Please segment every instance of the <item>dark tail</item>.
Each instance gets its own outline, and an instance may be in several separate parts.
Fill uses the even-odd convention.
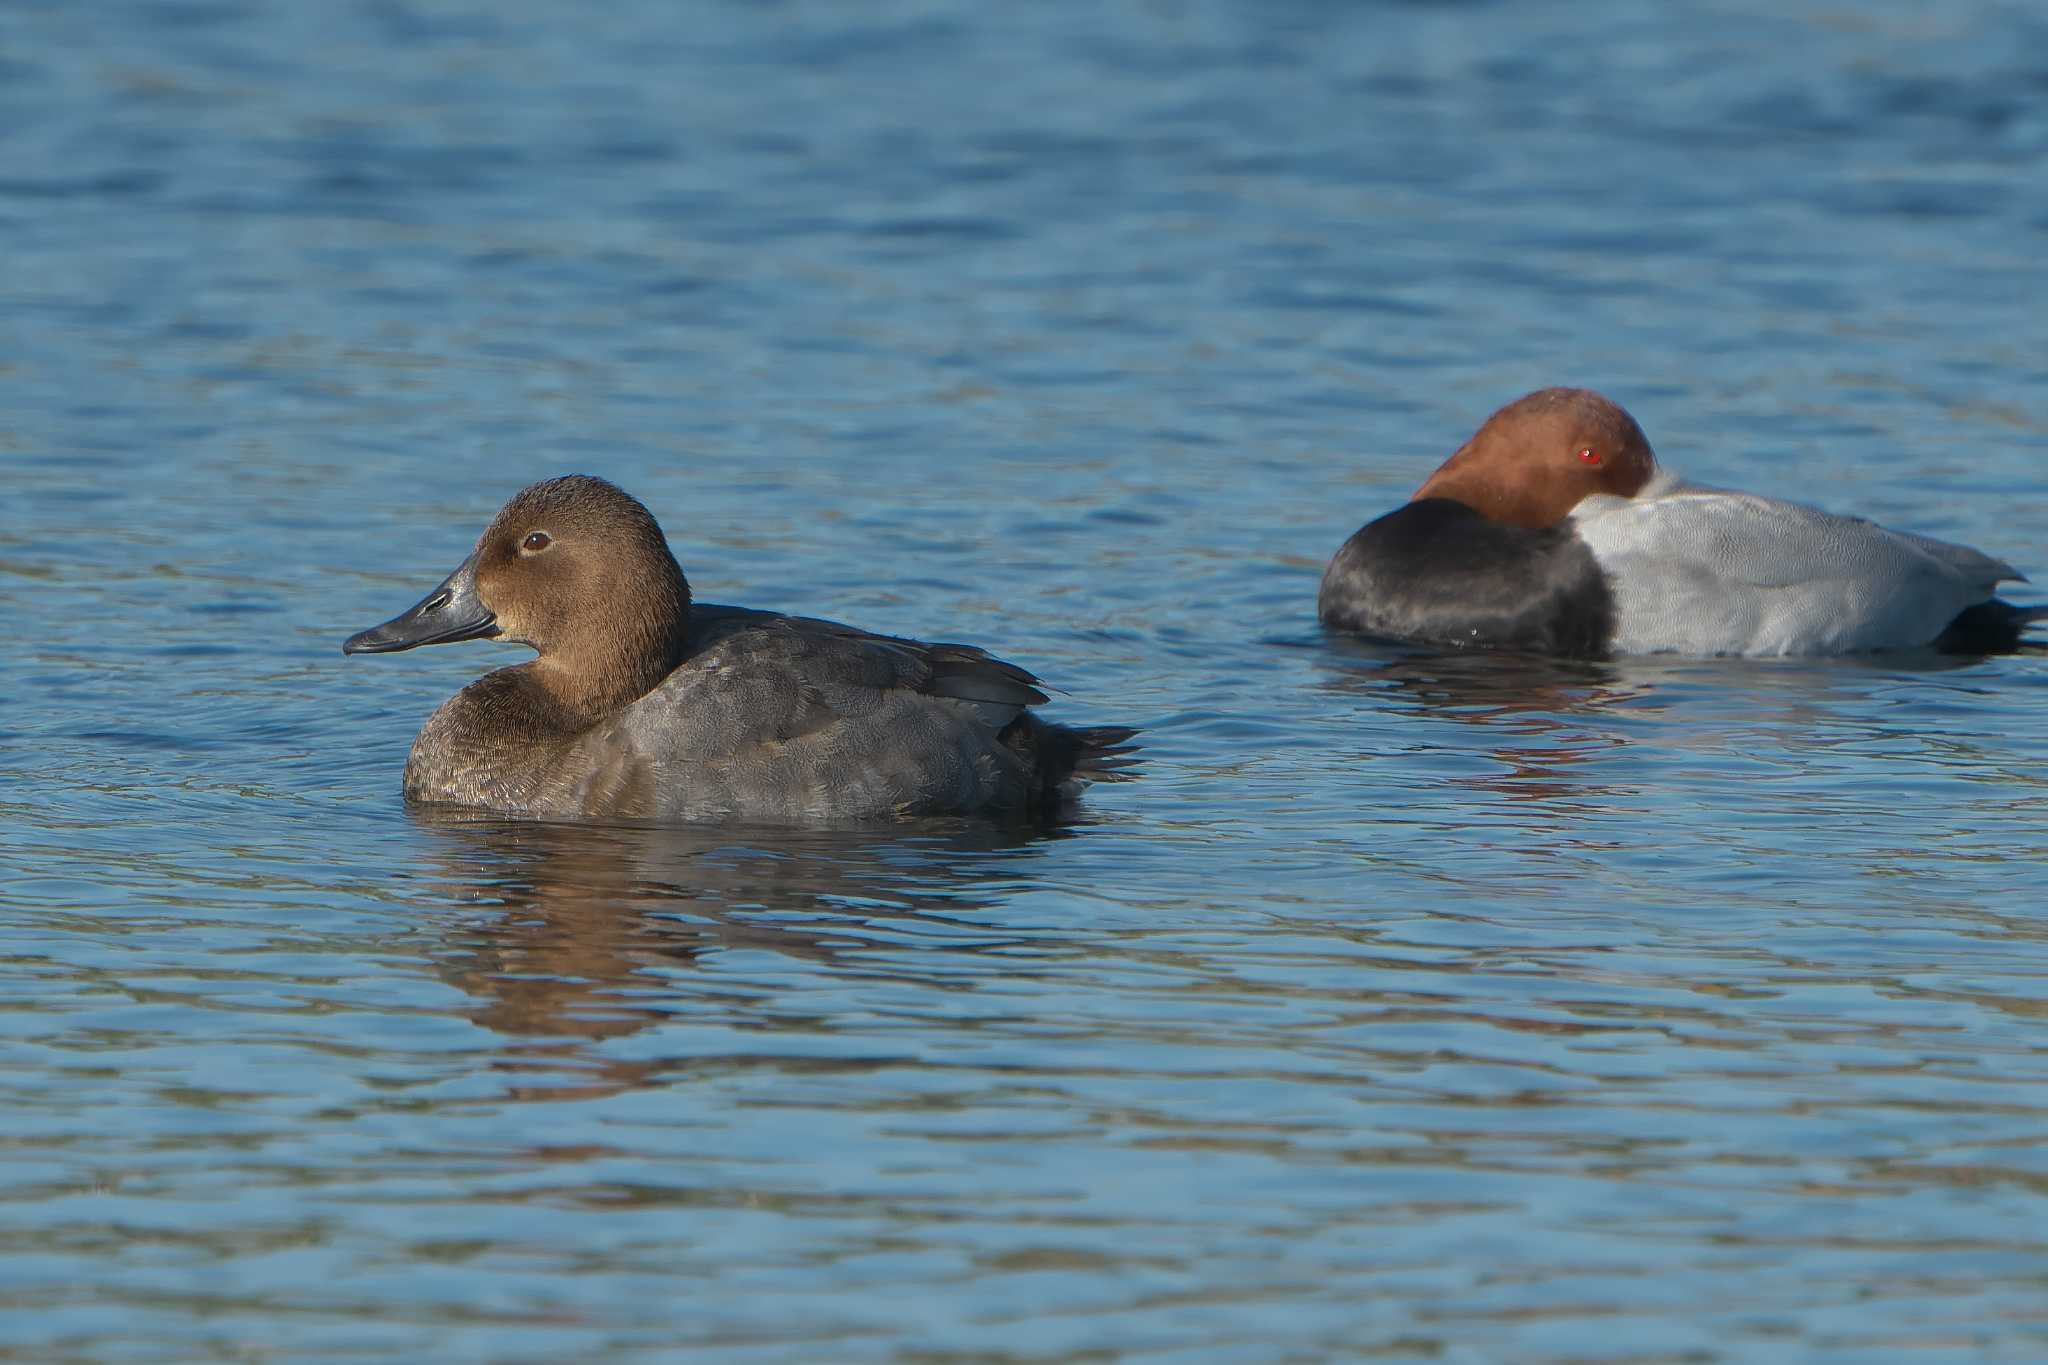
[[[1071,795],[1076,781],[1116,781],[1134,779],[1139,759],[1131,742],[1140,731],[1131,727],[1068,727],[1045,721],[1028,712],[1019,715],[999,736],[1002,743],[1028,759],[1036,775],[1038,788],[1049,803]]]
[[[2024,648],[2040,648],[2040,642],[2026,640],[2025,633],[2036,622],[2048,619],[2048,606],[2019,607],[1998,598],[1966,608],[1952,621],[1934,643],[1936,651],[1954,654],[1995,654],[2016,652]]]
[[[1094,781],[1112,781],[1131,780],[1138,775],[1135,770],[1140,761],[1134,739],[1140,733],[1136,727],[1107,727],[1064,728],[1064,734],[1076,740],[1071,769],[1072,775]]]

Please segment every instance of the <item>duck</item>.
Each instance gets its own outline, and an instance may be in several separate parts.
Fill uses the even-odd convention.
[[[973,646],[899,638],[781,612],[697,603],[656,519],[640,501],[602,478],[578,474],[534,482],[506,502],[460,565],[416,605],[344,642],[344,654],[382,654],[459,641],[496,640],[527,645],[536,657],[483,675],[440,706],[420,729],[403,770],[402,795],[410,803],[564,820],[842,824],[936,816],[1049,815],[1065,808],[1085,782],[1131,776],[1133,727],[1064,727],[1035,714],[1048,695],[1033,673]]]
[[[1509,649],[1585,658],[1646,654],[1775,657],[1913,650],[1987,655],[2022,648],[2026,631],[2048,608],[2015,606],[1996,597],[2000,583],[2026,581],[2011,565],[1981,551],[1791,501],[1693,484],[1661,467],[1641,427],[1621,405],[1590,389],[1555,387],[1532,392],[1501,407],[1398,508],[1364,525],[1337,549],[1320,583],[1317,613],[1331,629],[1426,645]]]

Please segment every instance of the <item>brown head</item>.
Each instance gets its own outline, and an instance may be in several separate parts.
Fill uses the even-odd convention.
[[[653,517],[642,504],[613,485],[594,476],[572,475],[532,484],[513,498],[485,530],[468,559],[427,597],[397,618],[354,636],[343,645],[345,653],[398,651],[428,644],[479,638],[504,639],[531,645],[540,655],[531,666],[534,679],[569,710],[591,717],[649,692],[681,662],[689,612],[689,587]]]
[[[1415,492],[1414,499],[1443,498],[1459,501],[1496,522],[1532,528],[1558,525],[1583,498],[1597,493],[1632,498],[1657,472],[1654,454],[1640,427],[1622,407],[1599,394],[1586,389],[1550,388],[1533,392],[1500,409]]]

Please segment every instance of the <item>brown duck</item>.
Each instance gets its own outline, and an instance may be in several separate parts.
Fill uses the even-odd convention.
[[[1123,727],[1070,728],[1042,720],[1030,709],[1048,700],[1033,674],[973,647],[887,637],[827,621],[696,602],[655,520],[641,503],[601,478],[573,475],[533,484],[506,504],[456,571],[409,611],[345,641],[345,653],[380,653],[460,640],[493,639],[529,644],[539,657],[483,676],[442,705],[420,730],[403,773],[406,798],[539,817],[639,820],[847,823],[942,814],[1042,815],[1059,810],[1085,780],[1126,776],[1134,730]]]

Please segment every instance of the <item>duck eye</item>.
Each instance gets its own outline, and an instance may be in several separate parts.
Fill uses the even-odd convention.
[[[1602,463],[1602,456],[1596,451],[1590,448],[1580,449],[1577,458],[1584,464],[1597,466]]]
[[[535,531],[528,534],[524,539],[521,546],[523,553],[538,553],[548,548],[552,542],[551,538],[547,533],[540,531]]]

